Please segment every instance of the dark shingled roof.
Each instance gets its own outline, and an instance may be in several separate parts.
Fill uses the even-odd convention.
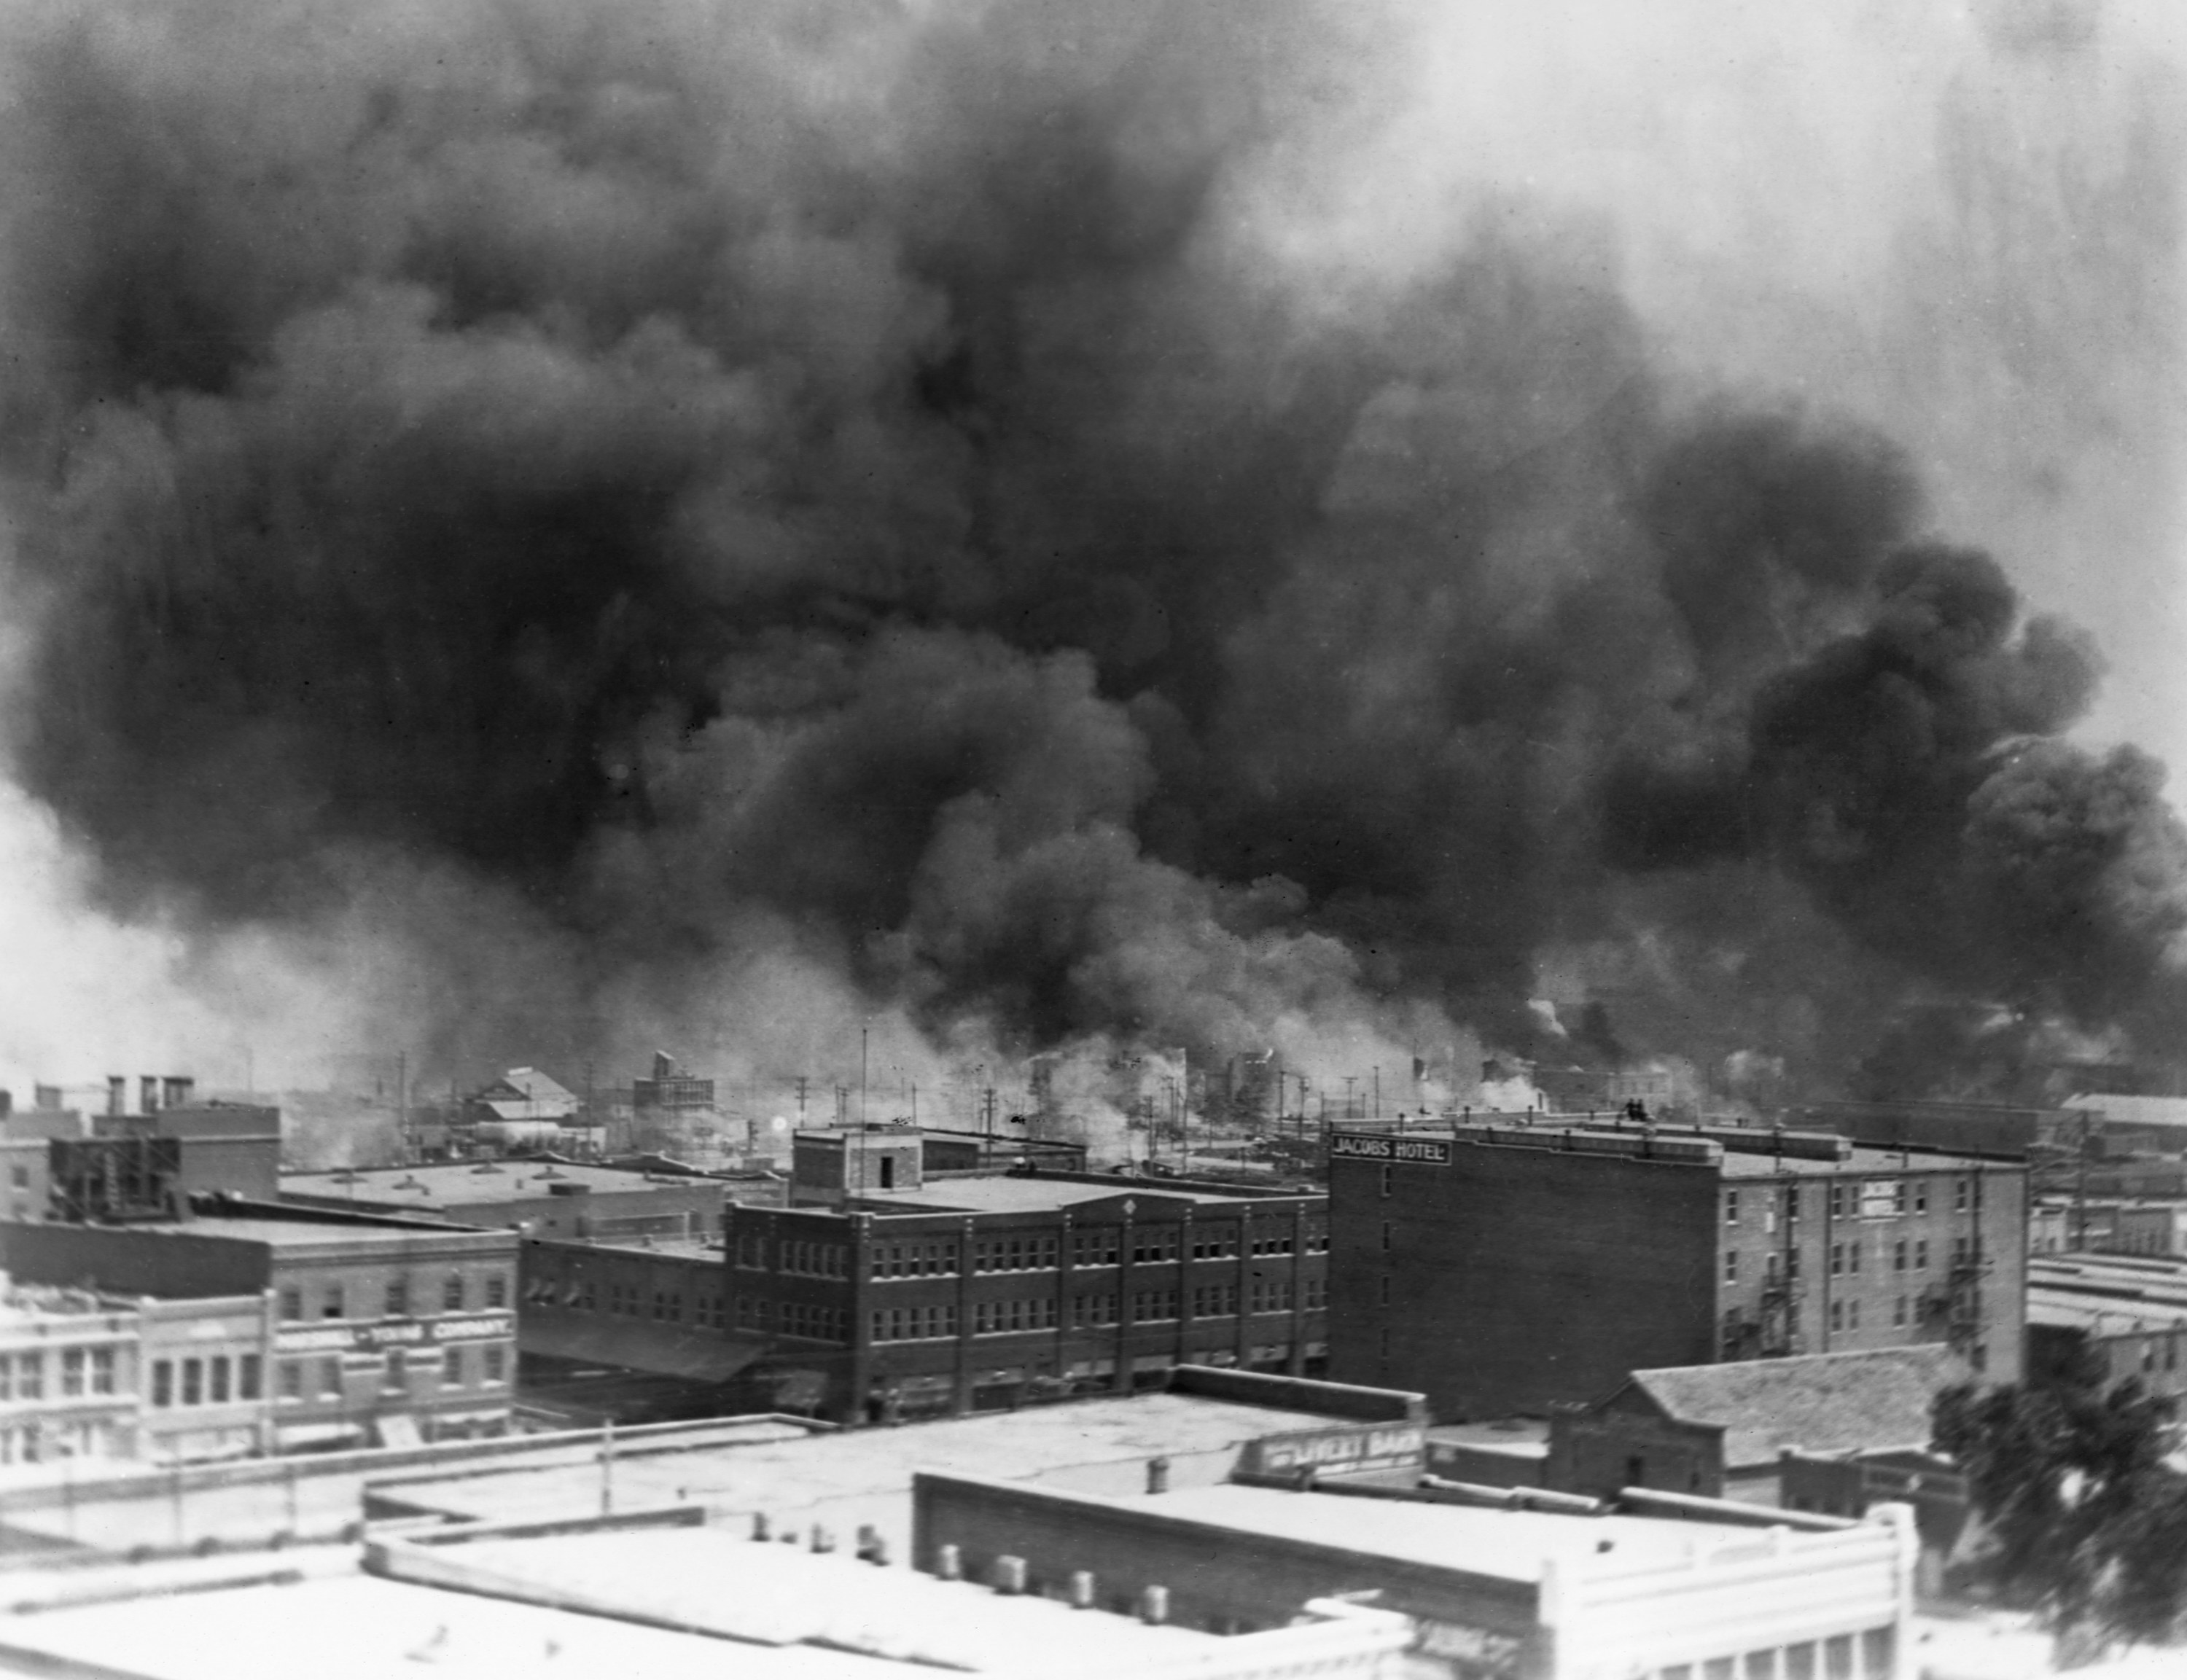
[[[1937,1393],[1972,1374],[1946,1346],[1921,1346],[1634,1371],[1631,1383],[1673,1419],[1724,1428],[1724,1464],[1728,1469],[1774,1462],[1783,1447],[1824,1454],[1858,1449],[1927,1445],[1931,1433],[1931,1406]]]

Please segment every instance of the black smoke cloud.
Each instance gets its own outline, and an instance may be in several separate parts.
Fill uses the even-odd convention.
[[[1394,60],[1343,8],[1186,4],[1116,16],[1065,6],[245,7],[64,9],[13,26],[5,424],[27,661],[12,726],[17,775],[90,847],[109,902],[201,926],[323,930],[368,908],[429,978],[413,1024],[441,1058],[625,1048],[649,1024],[760,1008],[707,991],[752,947],[777,948],[941,1042],[1032,1048],[1098,1036],[1213,1052],[1477,1028],[1519,1045],[1546,952],[1582,951],[1651,1049],[1844,1045],[1872,1025],[1877,1000],[1933,986],[2146,1027],[2177,995],[2183,846],[2148,761],[2063,744],[2094,679],[2082,640],[2021,608],[1995,563],[1929,533],[1915,478],[1888,442],[1815,419],[1678,402],[1615,281],[1608,235],[1483,190],[1433,270],[1341,307],[1288,279],[1255,237],[1256,194],[1372,101]]]

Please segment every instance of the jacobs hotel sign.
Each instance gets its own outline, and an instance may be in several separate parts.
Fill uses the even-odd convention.
[[[1333,1132],[1329,1149],[1331,1157],[1359,1159],[1380,1162],[1404,1162],[1442,1166],[1450,1165],[1452,1144],[1448,1139],[1378,1133]]]

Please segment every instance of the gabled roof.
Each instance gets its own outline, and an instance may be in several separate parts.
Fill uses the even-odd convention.
[[[504,1093],[537,1102],[575,1102],[576,1095],[548,1075],[536,1069],[525,1067],[509,1070],[482,1094],[488,1097]]]
[[[1877,1447],[1924,1446],[1931,1437],[1931,1407],[1937,1393],[1971,1374],[1943,1345],[1925,1346],[1634,1371],[1630,1384],[1673,1420],[1724,1429],[1724,1466],[1730,1469],[1773,1462],[1784,1447],[1819,1454]]]

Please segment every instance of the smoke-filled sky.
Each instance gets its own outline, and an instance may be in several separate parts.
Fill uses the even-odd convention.
[[[9,954],[0,1060],[15,1080],[158,1065],[301,1080],[339,1055],[404,1047],[427,1077],[675,1046],[703,1070],[827,1074],[869,1028],[888,1066],[926,1067],[1077,1044],[1276,1050],[1327,1082],[1383,1060],[1547,1049],[1541,998],[1650,1054],[1776,1059],[1825,1084],[1914,1000],[1994,1003],[2146,1048],[2175,1048],[2187,986],[2187,849],[2160,762],[2187,753],[2181,561],[2182,30],[2162,4],[1288,0],[1095,8],[1058,0],[808,0],[775,4],[120,0],[23,8],[0,31],[0,449],[4,449]]]

